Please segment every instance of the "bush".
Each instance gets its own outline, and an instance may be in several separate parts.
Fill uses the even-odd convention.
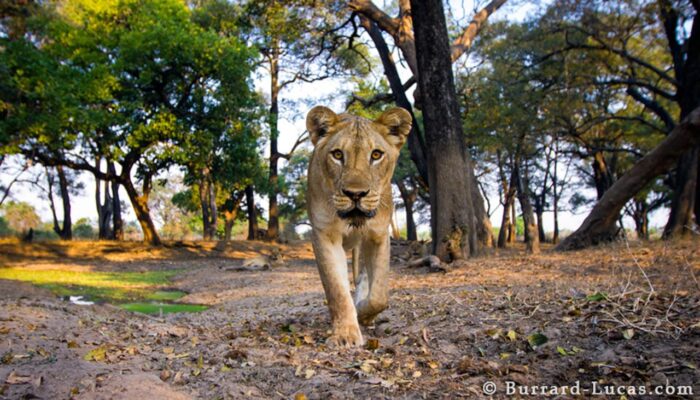
[[[81,239],[94,239],[96,236],[95,230],[90,220],[86,218],[80,218],[73,226],[73,237]]]
[[[15,233],[13,231],[9,226],[9,225],[7,221],[4,217],[0,216],[0,237],[4,237],[11,236]]]

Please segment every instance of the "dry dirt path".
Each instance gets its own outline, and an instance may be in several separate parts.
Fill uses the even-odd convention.
[[[504,398],[507,381],[520,386],[581,385],[584,397],[594,381],[600,386],[687,387],[700,394],[700,245],[693,241],[670,245],[634,243],[565,254],[550,253],[529,257],[515,250],[473,260],[446,274],[406,268],[409,246],[394,245],[391,304],[375,326],[364,330],[369,345],[362,349],[332,350],[323,345],[329,326],[322,290],[307,243],[281,245],[282,265],[267,271],[229,271],[245,259],[273,251],[271,245],[250,242],[173,244],[156,250],[137,244],[86,243],[21,245],[13,242],[0,242],[0,266],[47,267],[125,271],[145,271],[155,269],[183,269],[172,285],[190,293],[183,301],[210,305],[208,311],[167,315],[162,318],[129,313],[108,305],[78,306],[58,299],[47,291],[16,282],[0,281],[0,398],[84,399],[137,398],[187,399],[248,398],[485,398],[482,388],[487,380],[496,383],[496,398]]]

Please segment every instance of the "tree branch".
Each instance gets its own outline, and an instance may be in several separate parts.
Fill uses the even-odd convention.
[[[455,40],[451,46],[451,58],[453,62],[460,58],[466,51],[470,49],[474,39],[481,30],[489,16],[503,6],[507,0],[493,0],[482,9],[476,13],[463,33]]]

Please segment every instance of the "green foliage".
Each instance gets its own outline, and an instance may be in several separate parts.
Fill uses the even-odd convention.
[[[9,226],[9,224],[6,219],[2,216],[0,216],[0,237],[12,236],[13,232],[12,230]]]
[[[88,218],[79,218],[74,224],[72,228],[74,237],[80,239],[96,239],[96,233],[92,223]]]
[[[2,205],[0,212],[2,212],[4,219],[11,230],[19,234],[23,234],[29,231],[29,230],[38,228],[41,223],[40,218],[35,209],[31,204],[24,202],[9,201]]]

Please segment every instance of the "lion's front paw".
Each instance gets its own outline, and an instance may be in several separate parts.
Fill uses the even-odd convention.
[[[333,348],[342,347],[357,347],[362,346],[363,342],[362,334],[358,325],[354,324],[355,325],[349,325],[334,327],[332,335],[328,338],[326,342],[328,346]]]

